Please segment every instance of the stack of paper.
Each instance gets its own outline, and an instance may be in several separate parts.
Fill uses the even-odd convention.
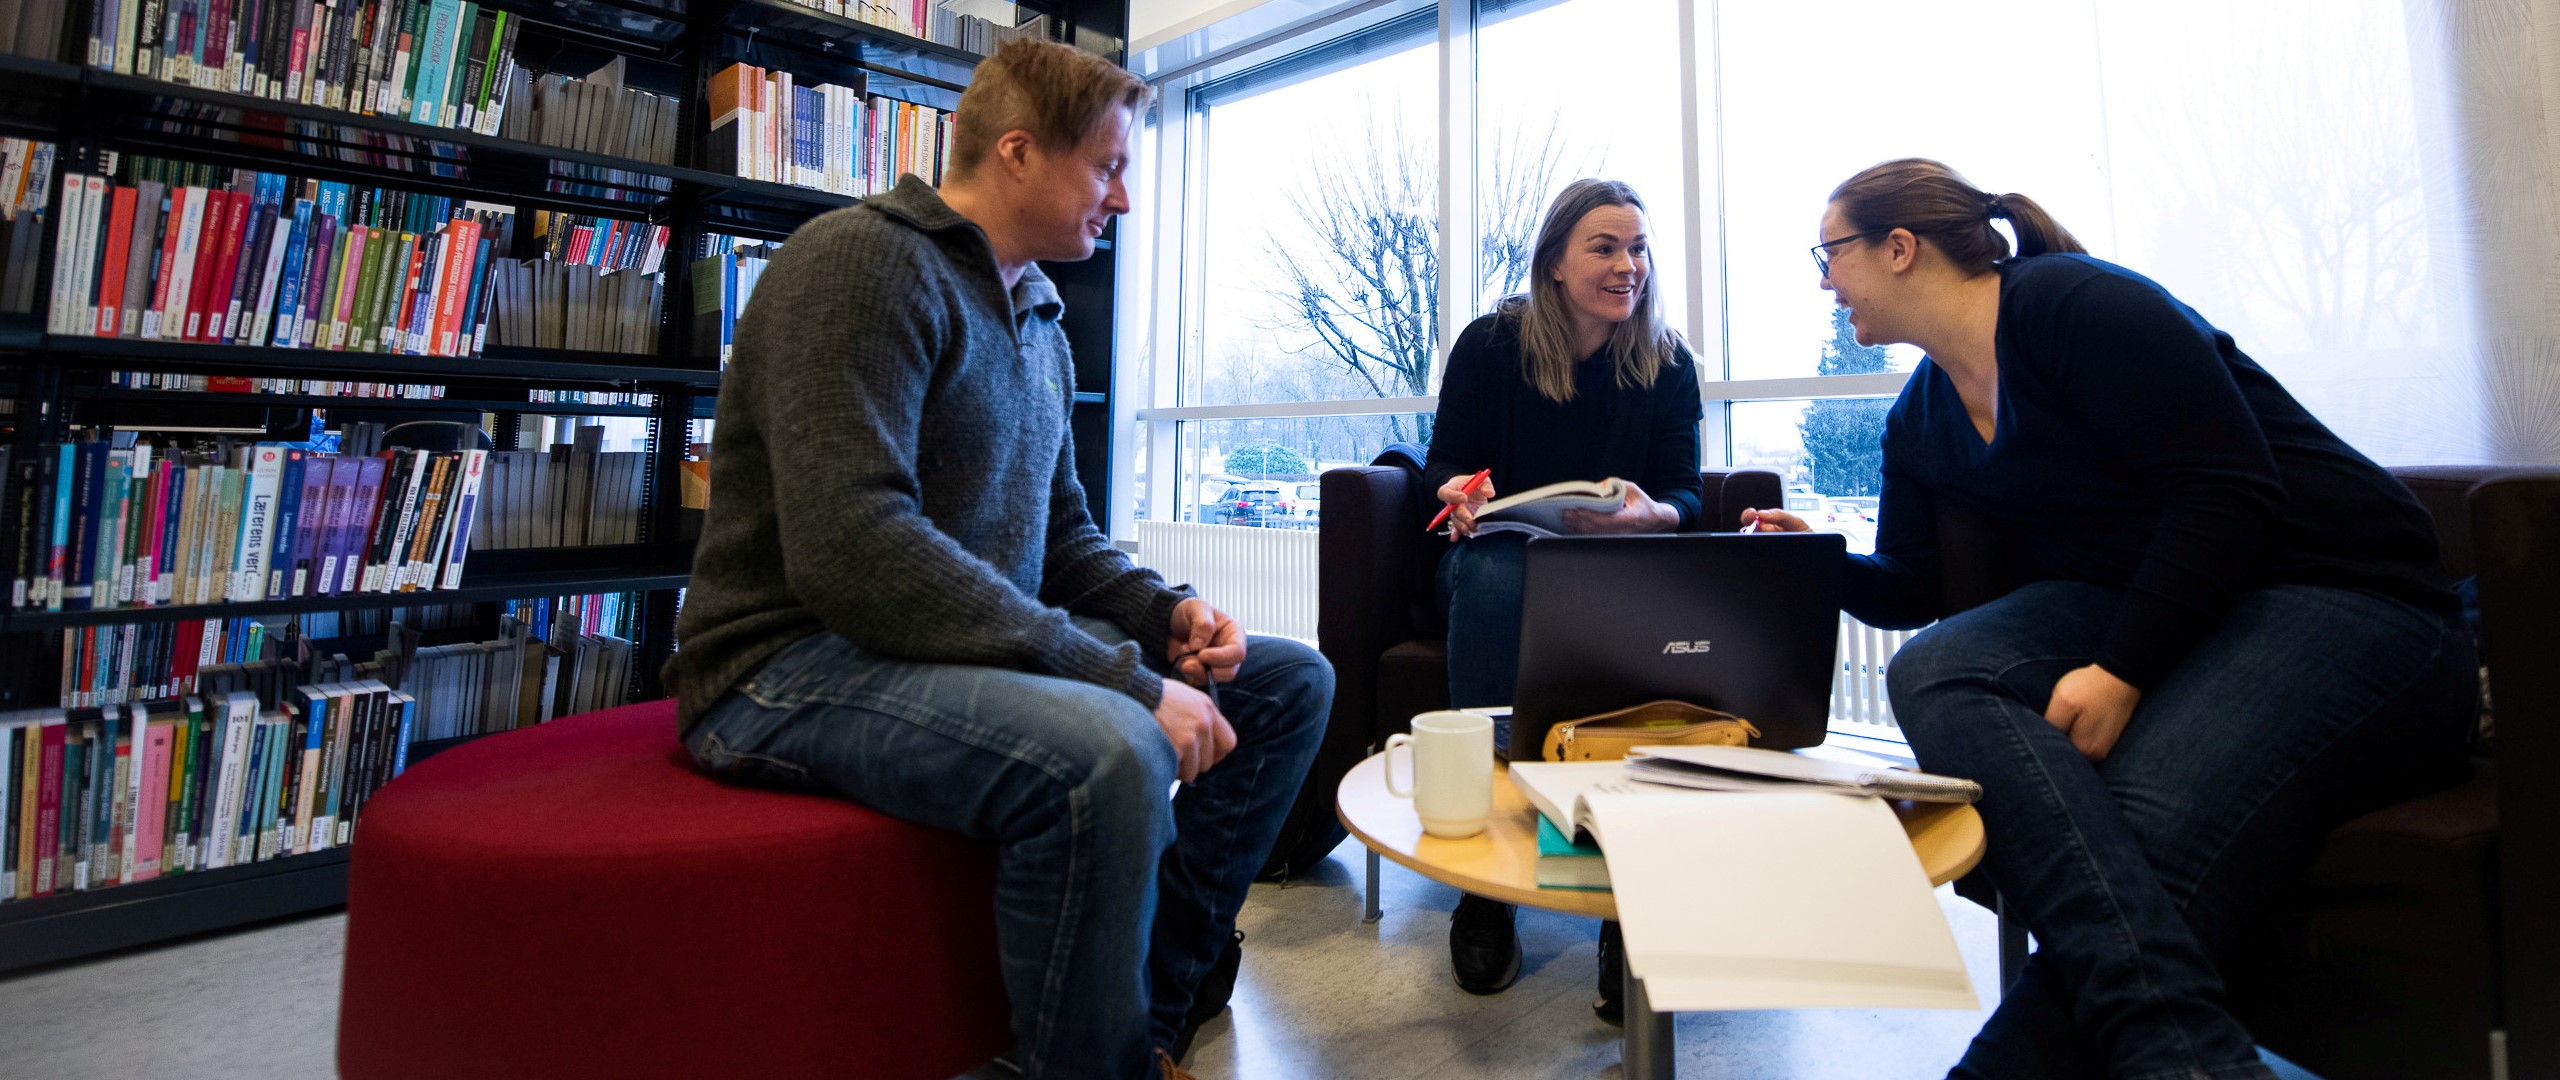
[[[1979,1008],[1960,954],[1920,862],[1892,809],[1879,799],[1840,797],[1810,789],[1768,792],[1694,791],[1632,783],[1623,762],[1514,763],[1510,775],[1523,794],[1566,835],[1587,833],[1603,850],[1631,965],[1658,1010],[1834,1007]]]

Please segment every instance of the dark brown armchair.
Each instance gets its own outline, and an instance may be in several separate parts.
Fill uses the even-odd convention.
[[[1414,469],[1375,464],[1327,471],[1321,478],[1324,510],[1320,526],[1318,631],[1321,650],[1336,670],[1336,693],[1324,740],[1265,871],[1267,877],[1299,870],[1324,858],[1346,836],[1334,813],[1334,793],[1342,775],[1391,734],[1406,730],[1412,715],[1448,706],[1444,626],[1434,592],[1433,574],[1446,541],[1422,529],[1437,503]],[[1763,470],[1703,471],[1705,526],[1737,522],[1743,508],[1781,506],[1784,491],[1777,475]]]
[[[2250,932],[2224,964],[2229,1004],[2260,1044],[2330,1080],[2549,1080],[2560,1077],[2560,923],[2536,914],[2560,896],[2560,803],[2518,784],[2499,785],[2500,764],[2518,777],[2560,760],[2560,486],[2560,473],[2524,474],[2483,467],[2398,469],[2397,473],[2433,515],[2450,578],[2477,577],[2497,726],[2494,753],[2477,756],[2464,783],[2362,816],[2335,829],[2297,890]],[[1945,511],[1937,522],[1947,560],[1941,611],[1949,614],[1995,598],[2019,583],[2002,572],[2022,564],[1995,530],[1958,512]],[[1988,901],[1988,886],[1971,878],[1958,891]],[[2004,969],[2023,959],[2005,947]],[[2004,926],[2004,946],[2023,936]]]

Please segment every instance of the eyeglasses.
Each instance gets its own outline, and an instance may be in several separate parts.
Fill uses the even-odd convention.
[[[1822,276],[1828,277],[1831,249],[1863,239],[1892,232],[1891,228],[1884,228],[1865,231],[1815,245],[1809,250]]]

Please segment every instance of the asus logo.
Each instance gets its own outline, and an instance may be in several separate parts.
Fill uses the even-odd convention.
[[[1675,640],[1667,643],[1662,651],[1663,655],[1705,654],[1711,651],[1711,642],[1707,640],[1683,641]]]

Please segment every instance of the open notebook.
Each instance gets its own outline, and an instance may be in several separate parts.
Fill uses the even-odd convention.
[[[1623,763],[1514,763],[1510,777],[1535,806],[1568,833],[1588,833],[1603,849],[1632,971],[1646,981],[1653,1006],[1664,1011],[1820,1007],[1979,1008],[1979,1002],[1939,904],[1904,830],[1886,802],[1810,791],[1710,792],[1655,787],[1627,781]]]

